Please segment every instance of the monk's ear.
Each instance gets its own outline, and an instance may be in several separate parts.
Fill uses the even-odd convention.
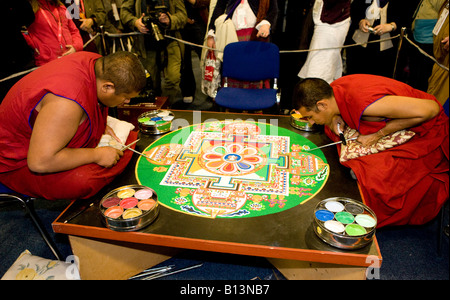
[[[109,81],[105,81],[101,83],[101,91],[106,94],[113,93],[115,92],[115,87],[114,83],[113,83]]]
[[[319,111],[323,111],[327,109],[329,105],[329,100],[327,99],[323,99],[318,101],[317,100],[316,106]]]

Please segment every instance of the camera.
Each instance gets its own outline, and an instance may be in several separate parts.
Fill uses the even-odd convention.
[[[154,90],[153,82],[152,78],[149,73],[145,70],[146,76],[146,85],[142,91],[141,91],[137,97],[130,99],[130,104],[132,105],[142,103],[154,103],[155,101],[156,93]]]
[[[159,22],[159,18],[162,13],[164,13],[168,14],[169,9],[165,6],[153,6],[153,8],[143,17],[142,21],[145,26],[150,30],[152,31],[153,36],[158,42],[164,40],[164,37],[162,33],[161,34],[161,29],[164,29],[165,25]]]

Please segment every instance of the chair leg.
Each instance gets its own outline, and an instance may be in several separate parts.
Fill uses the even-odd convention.
[[[39,232],[42,237],[54,255],[58,260],[63,261],[63,257],[62,256],[58,250],[55,244],[48,233],[45,229],[44,226],[41,221],[36,212],[34,207],[33,198],[29,198],[27,199],[23,199],[22,202],[27,212],[28,213]]]

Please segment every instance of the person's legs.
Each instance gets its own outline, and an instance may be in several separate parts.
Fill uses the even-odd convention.
[[[156,96],[161,96],[161,77],[159,69],[156,62],[156,55],[157,57],[156,51],[148,51],[146,52],[147,58],[144,58],[146,59],[141,58],[141,61],[145,69],[147,70],[151,77],[153,84],[153,88],[155,92]]]
[[[185,45],[185,50],[181,78],[180,87],[182,91],[183,99],[184,103],[191,103],[195,94],[196,87],[196,83],[193,71],[192,64],[192,54],[191,56],[192,49],[190,45]]]
[[[164,74],[165,82],[163,89],[163,95],[169,97],[168,101],[171,106],[178,100],[182,98],[180,85],[181,77],[181,69],[182,59],[181,50],[177,42],[172,42],[167,45],[167,58],[168,56],[167,66],[164,70]]]
[[[43,174],[34,173],[29,170],[28,165],[14,171],[4,173],[0,173],[0,182],[16,192],[34,197],[43,198],[48,200],[85,199],[92,197],[98,193],[102,188],[108,184],[125,169],[133,154],[131,151],[125,151],[123,156],[113,168],[105,168],[94,163],[81,166],[72,170],[62,172]],[[137,132],[131,131],[127,140],[127,144],[137,139]]]

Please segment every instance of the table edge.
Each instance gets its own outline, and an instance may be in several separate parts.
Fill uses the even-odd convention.
[[[55,233],[59,233],[89,238],[133,243],[187,249],[236,254],[243,255],[285,259],[291,260],[308,261],[344,265],[368,267],[373,266],[380,267],[382,262],[381,254],[378,256],[366,254],[360,254],[344,252],[335,252],[316,250],[269,246],[210,240],[172,236],[157,234],[137,232],[127,232],[126,234],[108,229],[83,225],[70,224],[54,221],[52,226]],[[374,238],[373,242],[377,248],[377,253],[380,253],[377,240]]]

